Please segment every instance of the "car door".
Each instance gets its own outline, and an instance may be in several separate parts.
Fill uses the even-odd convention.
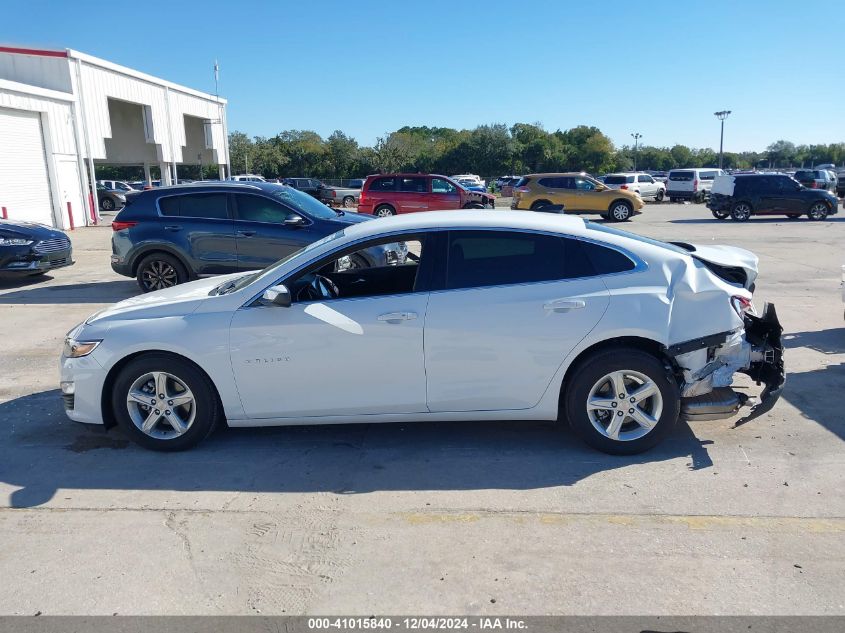
[[[584,211],[593,212],[606,212],[610,203],[610,196],[606,193],[610,190],[598,191],[595,184],[590,179],[581,176],[571,177],[574,187],[577,208]]]
[[[395,195],[395,199],[397,206],[397,213],[410,213],[414,212],[427,211],[429,207],[428,178],[422,176],[397,176],[397,187]]]
[[[752,204],[756,214],[780,214],[786,212],[786,200],[784,199],[782,190],[778,182],[778,178],[773,176],[760,176],[751,182]],[[757,198],[757,203],[752,199]]]
[[[234,231],[238,270],[252,270],[261,269],[285,257],[294,251],[321,238],[324,234],[311,219],[267,197],[255,194],[239,193],[231,195],[235,213]]]
[[[803,214],[808,211],[809,205],[802,194],[803,188],[791,178],[787,176],[773,176],[775,184],[780,196],[781,201],[780,205],[783,212],[789,214]]]
[[[637,176],[639,189],[641,197],[646,198],[655,197],[657,192],[657,185],[652,177],[648,175],[641,174]]]
[[[308,270],[283,280],[291,291],[293,302],[288,308],[255,301],[237,310],[231,322],[229,340],[232,369],[246,414],[251,418],[304,418],[318,416],[419,413],[426,411],[426,383],[423,350],[423,334],[429,296],[428,285],[430,260],[425,245],[427,236],[420,236],[411,248],[418,256],[398,265],[345,271],[332,276],[334,282],[349,293],[335,298],[311,298],[307,280],[314,271],[337,270],[337,260],[360,249],[343,249],[323,258]],[[377,242],[381,244],[411,239],[406,236],[391,236]],[[366,242],[371,249],[377,243]],[[364,291],[354,289],[361,284]]]
[[[234,225],[227,193],[218,191],[161,196],[157,202],[161,218],[162,239],[172,243],[189,257],[194,274],[205,275],[229,273],[238,271],[237,249],[235,244]]]
[[[432,177],[430,180],[431,193],[429,195],[429,210],[446,210],[459,209],[461,206],[461,197],[458,188],[455,184],[444,178]]]
[[[526,409],[537,404],[566,356],[598,323],[609,303],[609,293],[600,278],[587,276],[577,240],[547,234],[490,230],[454,230],[449,232],[444,290],[432,292],[427,311],[425,334],[425,357],[428,382],[428,409],[433,412]]]

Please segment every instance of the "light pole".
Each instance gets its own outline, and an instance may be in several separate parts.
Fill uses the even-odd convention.
[[[637,132],[630,135],[635,139],[634,158],[634,171],[638,170],[637,169],[637,157],[638,145],[638,141],[643,135]]]
[[[727,117],[731,114],[731,110],[726,110],[713,113],[721,122],[720,146],[719,157],[719,168],[721,169],[723,166],[723,151],[724,129],[724,122]]]

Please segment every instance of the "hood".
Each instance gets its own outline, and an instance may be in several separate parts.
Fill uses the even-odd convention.
[[[64,233],[45,225],[33,222],[5,220],[0,220],[0,234],[5,234],[10,236],[30,239],[36,241],[41,240],[61,238],[66,237]]]
[[[366,214],[361,214],[354,212],[349,212],[345,211],[343,215],[327,221],[339,224],[338,225],[338,231],[346,225],[354,224],[362,222],[374,220],[374,216]]]
[[[144,294],[121,301],[98,312],[87,319],[84,323],[91,324],[106,320],[152,318],[187,315],[195,311],[203,301],[209,297],[209,293],[212,288],[231,279],[235,279],[249,273],[240,272],[231,274],[201,279],[162,290]]]
[[[740,283],[749,290],[758,276],[758,269],[759,259],[754,253],[742,248],[724,245],[707,245],[678,242],[671,243],[689,251],[692,257],[704,263],[716,275],[732,283]]]

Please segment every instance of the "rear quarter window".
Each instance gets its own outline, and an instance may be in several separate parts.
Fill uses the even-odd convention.
[[[579,244],[583,255],[592,266],[593,274],[598,275],[605,275],[625,272],[634,269],[636,265],[632,260],[622,253],[612,248],[587,241],[580,241]]]

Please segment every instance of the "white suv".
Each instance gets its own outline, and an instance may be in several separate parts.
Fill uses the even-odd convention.
[[[716,168],[689,168],[671,170],[668,177],[666,194],[672,202],[683,200],[691,200],[695,202],[704,202],[708,196],[716,176],[726,174],[723,170]]]
[[[624,172],[609,174],[604,178],[604,184],[611,189],[624,189],[637,193],[644,199],[649,198],[659,202],[664,199],[666,192],[666,184],[656,180],[649,174],[637,172]]]

